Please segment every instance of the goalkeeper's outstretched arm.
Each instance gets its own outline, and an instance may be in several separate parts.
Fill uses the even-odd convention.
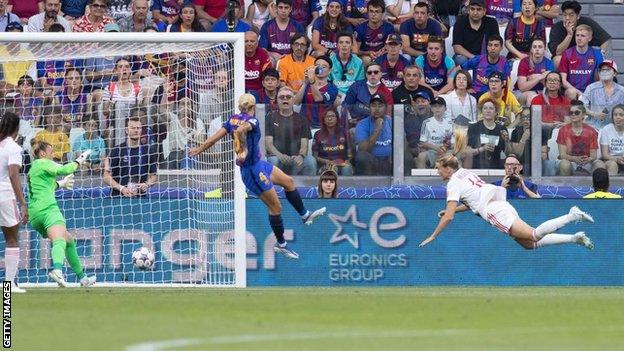
[[[226,129],[222,127],[216,133],[211,136],[203,143],[199,146],[190,149],[189,152],[189,156],[192,157],[197,155],[205,151],[211,147],[217,142],[224,137],[227,133]]]

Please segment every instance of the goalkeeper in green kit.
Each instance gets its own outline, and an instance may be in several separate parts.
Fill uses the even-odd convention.
[[[54,268],[47,274],[61,287],[67,286],[62,270],[63,265],[66,258],[83,287],[91,286],[97,281],[95,276],[87,277],[83,271],[77,251],[75,241],[67,230],[65,219],[61,213],[55,197],[55,190],[59,187],[71,189],[74,183],[73,174],[81,164],[87,160],[91,150],[86,151],[73,162],[63,165],[58,164],[52,160],[53,154],[52,146],[48,143],[39,141],[33,144],[32,150],[35,159],[28,173],[29,205],[28,211],[30,215],[29,220],[31,225],[44,238],[48,238],[52,243],[51,255]],[[57,183],[56,176],[67,176]]]

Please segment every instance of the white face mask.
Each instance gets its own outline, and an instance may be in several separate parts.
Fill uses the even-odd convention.
[[[611,70],[607,70],[609,71],[599,71],[599,79],[602,81],[607,81],[612,80],[614,76],[614,72]]]
[[[366,84],[370,87],[375,87],[381,84],[381,82],[373,83],[372,83],[367,80]]]

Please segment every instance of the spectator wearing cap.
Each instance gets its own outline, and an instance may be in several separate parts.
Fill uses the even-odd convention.
[[[617,63],[613,60],[605,60],[600,64],[598,73],[599,81],[589,84],[580,98],[588,108],[587,112],[588,116],[585,122],[597,129],[601,129],[612,121],[609,117],[614,106],[620,104],[624,104],[624,87],[616,83],[614,79],[618,72]]]
[[[343,12],[344,9],[341,0],[329,0],[327,6],[325,14],[313,22],[312,27],[312,47],[313,51],[312,55],[316,57],[323,55],[329,55],[337,46],[337,34],[345,32],[348,33],[353,33],[353,27],[349,23]]]
[[[578,100],[573,100],[570,104],[569,117],[570,115],[570,123],[566,124],[560,128],[557,137],[557,141],[559,152],[559,160],[558,167],[559,175],[564,176],[570,176],[574,174],[588,175],[597,168],[606,167],[602,161],[597,159],[598,141],[598,132],[589,125],[583,122],[586,116],[586,109],[582,102]]]
[[[624,104],[618,104],[612,108],[612,122],[600,130],[599,137],[599,141],[602,158],[604,161],[609,174],[614,175],[624,172]]]
[[[129,15],[119,20],[118,23],[121,32],[143,32],[146,28],[153,27],[154,25],[151,12],[149,11],[149,7],[148,0],[132,0],[132,14]]]
[[[453,89],[452,81],[454,64],[453,60],[444,53],[444,40],[440,38],[433,38],[428,41],[426,54],[420,56],[415,60],[415,64],[421,68],[424,73],[425,78],[423,84],[431,88],[435,96],[442,94],[445,94]]]
[[[477,122],[477,103],[476,98],[467,92],[472,88],[472,81],[470,75],[467,71],[459,69],[455,74],[451,81],[453,86],[453,90],[446,94],[440,96],[444,98],[447,103],[447,113],[453,122],[458,116],[463,115],[471,123]]]
[[[317,0],[292,0],[292,12],[290,17],[306,28],[313,22],[313,20],[317,19],[322,10],[321,1]]]
[[[476,99],[488,90],[488,76],[495,71],[502,72],[505,77],[508,77],[511,71],[511,62],[500,55],[503,47],[503,40],[498,33],[488,38],[487,43],[487,55],[478,55],[463,63],[456,69],[473,70],[473,88]]]
[[[370,114],[370,100],[373,95],[380,95],[384,97],[384,102],[387,109],[386,114],[390,115],[393,102],[392,93],[381,83],[381,67],[378,63],[372,62],[367,65],[365,72],[365,79],[357,81],[350,86],[342,103],[343,107],[349,111],[349,126],[353,127],[357,122]]]
[[[303,26],[290,17],[292,9],[292,0],[276,0],[276,17],[266,22],[262,27],[260,31],[260,46],[269,52],[272,59],[276,62],[284,56],[291,52],[291,46],[290,39],[294,34],[305,32]]]
[[[304,85],[301,86],[294,99],[295,104],[301,104],[301,113],[308,121],[311,128],[318,129],[321,125],[321,116],[324,116],[324,110],[333,107],[338,93],[338,89],[329,79],[332,68],[332,60],[327,56],[320,56],[315,61],[315,65],[307,69],[305,79]]]
[[[537,4],[536,0],[520,0],[521,4],[521,16],[510,19],[507,25],[504,36],[505,38],[505,45],[508,50],[507,59],[522,59],[528,56],[531,49],[532,41],[537,38],[545,38],[545,31],[546,25],[545,21],[536,15],[537,8]]]
[[[581,25],[588,25],[592,30],[593,34],[589,42],[589,47],[599,47],[604,57],[610,49],[611,41],[611,36],[595,21],[588,17],[582,16],[580,14],[582,7],[578,1],[566,1],[560,6],[563,14],[562,20],[554,24],[550,33],[548,47],[553,56],[553,61],[556,68],[559,66],[561,57],[565,50],[576,46],[575,29]]]
[[[61,8],[61,0],[44,0],[44,11],[32,16],[28,20],[28,24],[26,30],[28,32],[47,32],[52,24],[57,23],[61,24],[65,28],[65,32],[72,32],[72,25],[66,19],[59,15],[59,12]]]
[[[553,27],[553,20],[558,18],[561,14],[561,6],[557,4],[558,0],[537,0],[536,3],[537,8],[536,13],[537,18],[545,19],[544,20],[547,27]],[[522,1],[514,1],[514,17],[520,17],[522,8],[521,10]]]
[[[0,64],[0,97],[4,97],[6,93],[10,91],[13,92],[21,76],[27,75],[31,77],[36,77],[36,64],[34,60],[32,52],[26,47],[21,45],[12,45],[0,44],[0,57],[18,57],[26,59],[22,61],[7,61]],[[21,25],[19,22],[12,22],[7,27],[7,32],[22,32]],[[31,60],[27,60],[27,58],[31,58]]]
[[[446,101],[441,97],[436,97],[431,102],[431,108],[433,116],[424,121],[421,128],[419,147],[421,151],[419,152],[416,164],[418,168],[434,168],[436,160],[440,157],[452,152],[452,143],[453,127],[450,119],[445,118],[446,110]]]
[[[356,52],[365,64],[381,56],[384,52],[384,48],[387,43],[387,37],[394,32],[394,27],[388,22],[384,20],[384,4],[383,0],[370,0],[366,6],[368,17],[367,21],[356,26],[354,32]]]
[[[262,86],[260,89],[251,92],[256,98],[256,102],[259,104],[267,104],[269,109],[273,110],[277,109],[277,91],[279,87],[279,73],[276,69],[272,68],[268,68],[262,72]]]
[[[432,37],[443,37],[443,30],[439,22],[429,17],[430,16],[428,3],[420,2],[414,5],[412,18],[401,24],[400,31],[403,44],[403,52],[415,58],[425,53],[428,41]]]
[[[308,55],[309,41],[306,35],[302,33],[297,33],[290,39],[291,45],[291,53],[278,61],[277,65],[277,69],[280,73],[280,80],[282,84],[288,86],[295,91],[299,91],[300,87],[303,85],[306,71],[309,67],[314,66],[314,57]]]
[[[375,62],[380,65],[382,72],[381,80],[385,87],[392,91],[403,83],[403,70],[410,65],[410,60],[401,54],[402,46],[401,38],[395,33],[388,35],[385,47],[386,49],[384,54],[375,59]]]
[[[245,90],[249,92],[250,91],[260,90],[262,87],[262,72],[269,68],[274,67],[268,52],[264,49],[259,47],[258,36],[254,31],[247,31],[245,34]]]
[[[418,161],[418,157],[421,151],[420,146],[420,141],[423,122],[433,116],[430,104],[433,95],[423,91],[418,91],[413,98],[410,95],[410,103],[405,106],[404,118],[405,147],[404,152],[404,167],[405,175],[410,175],[409,170],[417,167]]]
[[[559,65],[558,70],[562,75],[563,81],[563,85],[566,90],[566,96],[571,100],[579,98],[590,83],[595,82],[596,72],[603,60],[603,56],[599,49],[588,45],[592,38],[592,28],[587,25],[578,25],[575,30],[576,46],[566,49],[563,53]]]
[[[375,94],[370,97],[370,115],[364,118],[357,123],[355,130],[355,141],[356,147],[355,166],[357,175],[391,175],[393,170],[392,161],[392,144],[393,140],[392,125],[392,119],[386,115],[387,106],[385,98],[379,94]]]
[[[364,79],[364,68],[362,60],[356,55],[352,53],[353,43],[353,37],[348,33],[340,33],[338,36],[338,43],[337,52],[333,52],[330,56],[332,63],[331,81],[335,84],[340,94],[343,98],[349,88],[355,81]]]
[[[504,126],[512,128],[516,126],[518,121],[514,117],[521,112],[522,108],[521,106],[515,97],[507,88],[506,83],[507,81],[505,76],[501,72],[493,71],[488,77],[488,88],[490,89],[479,98],[479,104],[487,100],[491,100],[497,102],[497,115],[499,119],[497,122],[504,124]]]
[[[622,195],[611,193],[609,190],[609,174],[606,169],[602,168],[598,168],[593,171],[592,180],[594,192],[583,196],[584,199],[622,199]]]
[[[181,2],[177,0],[152,0],[152,4],[150,9],[154,22],[156,22],[158,30],[164,32],[168,26],[173,24],[178,21],[182,6],[192,4],[192,0],[184,0]],[[203,18],[199,15],[202,10],[198,9],[196,5],[197,14],[200,19]],[[221,1],[212,1],[215,3],[219,3]],[[223,1],[223,6],[225,9],[225,1]]]
[[[267,116],[265,126],[265,141],[267,153],[267,161],[283,170],[288,174],[293,175],[316,175],[316,161],[314,157],[308,154],[308,142],[311,138],[311,133],[309,124],[307,119],[294,111],[293,106],[295,102],[294,97],[294,93],[289,87],[281,87],[278,92],[278,110],[272,112]]]
[[[204,32],[205,30],[200,21],[197,15],[195,7],[191,4],[184,4],[181,9],[178,18],[176,22],[168,26],[166,30],[168,32]]]
[[[422,71],[418,66],[410,65],[403,69],[403,83],[398,87],[392,91],[393,100],[397,104],[402,104],[408,106],[414,103],[419,92],[425,92],[429,97],[433,97],[433,93],[431,89],[421,84],[420,83],[423,77]]]
[[[459,16],[453,28],[453,37],[452,46],[455,54],[453,58],[456,64],[460,65],[477,55],[486,54],[486,42],[488,38],[499,33],[498,25],[495,19],[486,15],[484,0],[470,0],[468,7],[468,14]]]
[[[21,23],[20,17],[19,17],[15,14],[8,11],[7,8],[7,1],[5,0],[1,0],[0,3],[0,31],[5,33],[6,29],[7,25],[8,25],[13,22],[20,23]]]
[[[245,10],[241,6],[241,2],[238,0],[227,0],[234,5],[234,32],[244,33],[252,29],[251,25],[246,22],[242,19]],[[218,21],[214,22],[210,32],[229,32],[228,27],[228,23],[227,12]]]
[[[84,15],[74,23],[72,30],[75,32],[103,32],[106,25],[110,23],[115,23],[114,19],[106,14],[108,9],[108,0],[89,0],[88,6],[89,8],[89,13]]]

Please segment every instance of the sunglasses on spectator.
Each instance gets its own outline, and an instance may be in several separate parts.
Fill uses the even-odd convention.
[[[582,114],[582,111],[578,110],[577,110],[572,111],[571,109],[570,114],[570,115],[574,116],[578,116]]]
[[[370,71],[368,71],[365,73],[371,75],[374,74],[378,74],[381,72],[378,70],[374,70]]]

